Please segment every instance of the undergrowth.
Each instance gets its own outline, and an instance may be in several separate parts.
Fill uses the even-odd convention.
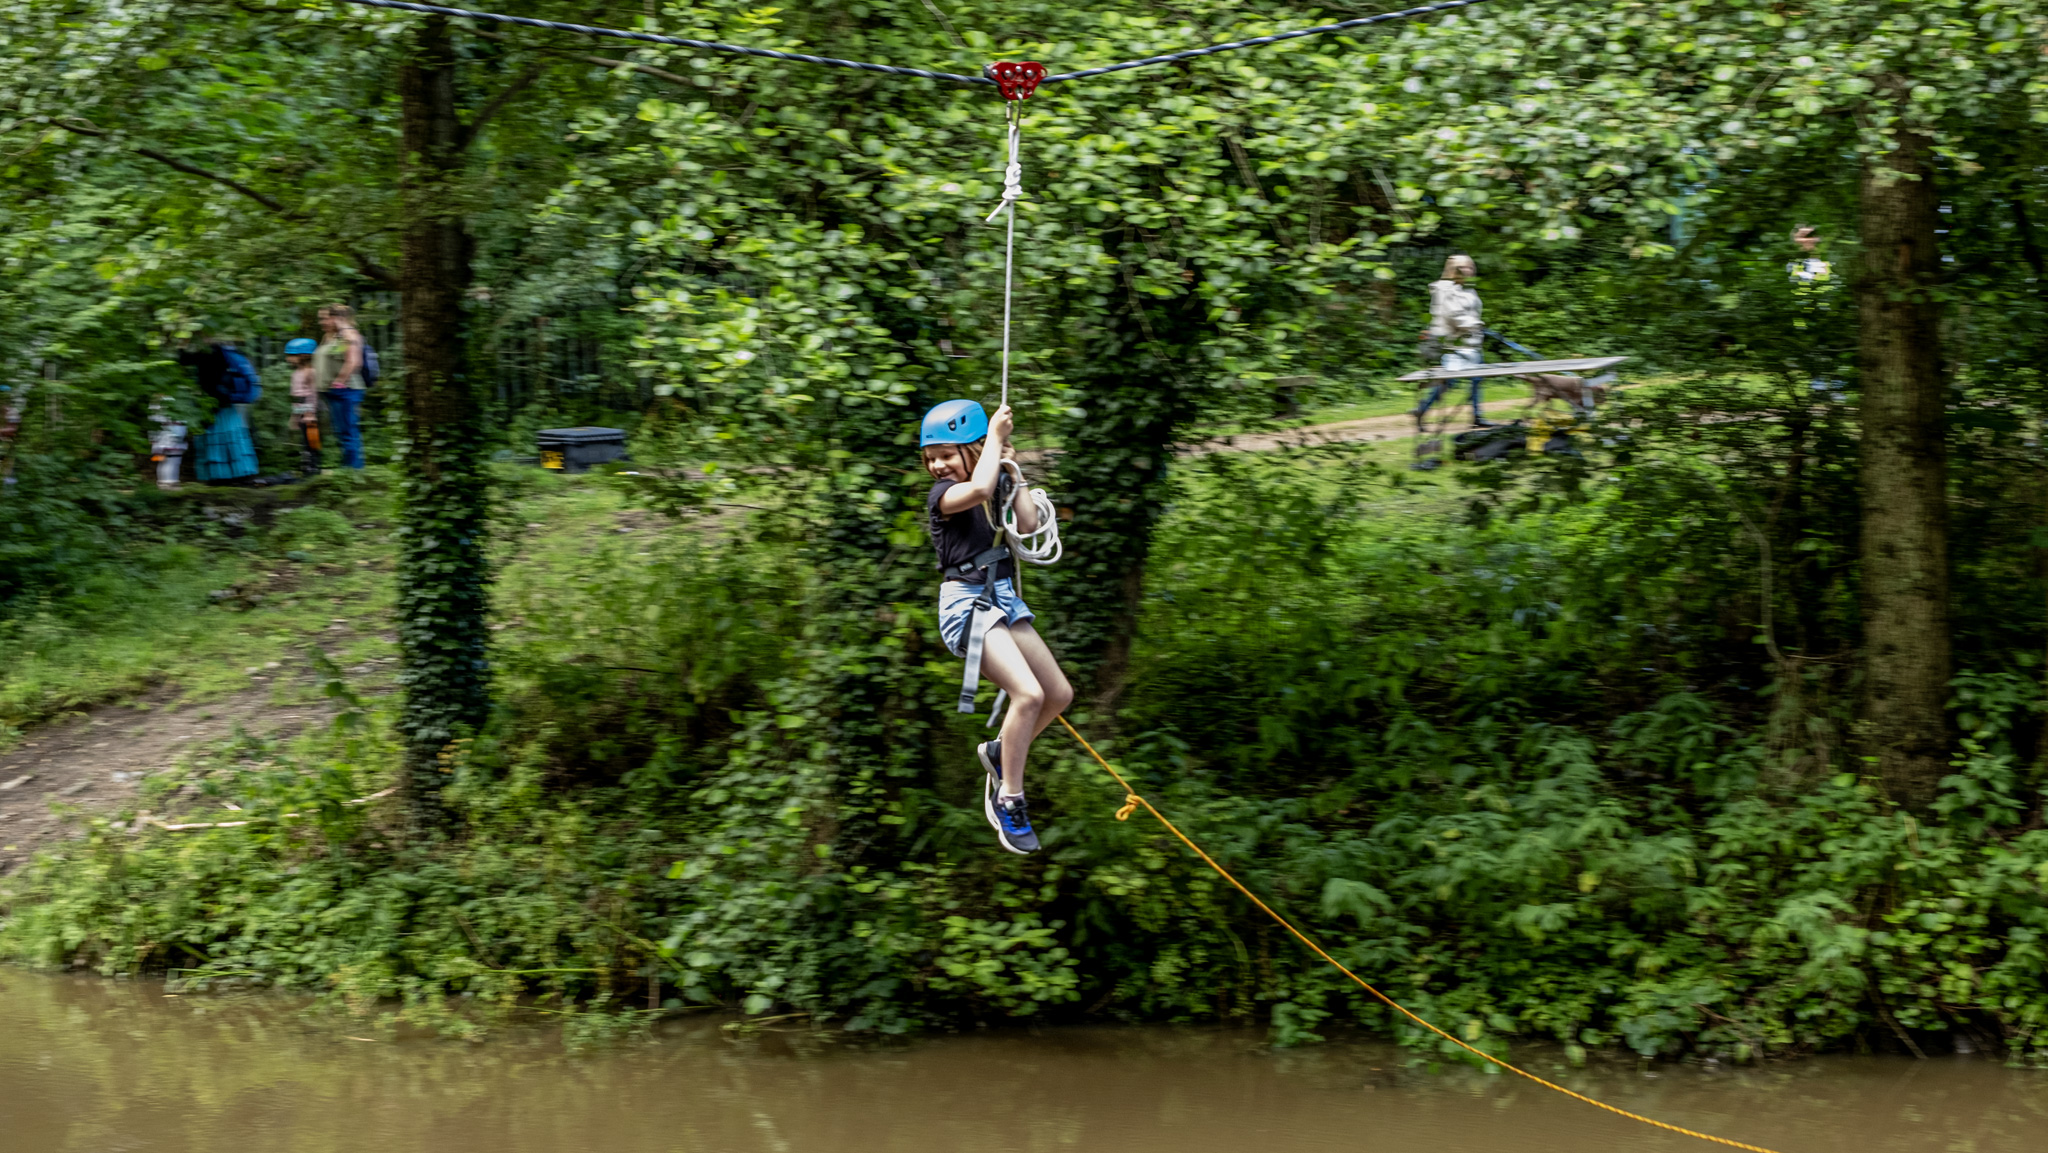
[[[1627,477],[1522,517],[1491,516],[1483,482],[1467,521],[1397,512],[1446,497],[1340,449],[1310,459],[1217,457],[1191,473],[1159,535],[1129,687],[1115,713],[1074,718],[1191,835],[1352,967],[1417,1012],[1492,1052],[1516,1038],[1732,1059],[1839,1048],[1934,1049],[1960,1033],[2029,1061],[2048,1060],[2047,833],[2040,826],[2042,772],[2026,738],[2043,703],[2036,683],[2013,668],[1965,674],[1956,683],[1959,722],[1970,733],[1933,815],[1895,810],[1845,757],[1783,735],[1822,732],[1841,703],[1809,690],[1794,726],[1760,659],[1709,655],[1750,643],[1753,625],[1700,603],[1728,595],[1689,576],[1711,563],[1698,506],[1645,533]],[[411,837],[388,804],[349,804],[390,784],[398,758],[386,705],[325,674],[344,707],[335,728],[286,744],[244,739],[153,783],[144,804],[160,813],[231,800],[251,822],[236,828],[136,836],[108,819],[6,883],[0,953],[29,962],[319,991],[350,1008],[471,1034],[524,1005],[564,1014],[581,1037],[631,1023],[591,1012],[712,1005],[883,1032],[1016,1018],[1263,1019],[1284,1045],[1314,1040],[1330,1022],[1353,1022],[1440,1050],[1289,941],[1146,819],[1113,820],[1121,793],[1054,728],[1037,748],[1031,778],[1047,851],[1017,860],[989,845],[970,750],[978,722],[949,712],[957,672],[922,601],[855,616],[772,509],[742,533],[731,525],[507,536],[499,604],[501,705],[490,727],[449,750],[451,833]],[[509,516],[617,507],[593,485],[520,496]],[[851,677],[891,687],[881,718],[853,715],[836,688]]]
[[[331,474],[309,483],[275,489],[187,489],[170,494],[144,489],[120,498],[132,507],[114,525],[119,535],[68,558],[51,576],[0,607],[0,736],[71,712],[169,685],[185,699],[203,700],[251,687],[248,669],[296,657],[316,638],[353,645],[359,640],[347,625],[373,622],[384,613],[390,597],[380,573],[388,569],[389,494],[381,480]]]

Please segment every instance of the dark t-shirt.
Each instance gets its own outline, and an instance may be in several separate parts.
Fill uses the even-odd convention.
[[[194,371],[200,391],[223,407],[231,403],[232,386],[228,378],[228,367],[225,355],[220,347],[209,343],[197,349],[180,350],[177,355],[180,364]]]
[[[926,500],[931,534],[941,568],[949,574],[993,547],[998,539],[983,507],[977,505],[950,515],[940,512],[940,500],[957,481],[940,480],[933,485]],[[1015,564],[1008,558],[995,564],[995,579],[1013,578]]]

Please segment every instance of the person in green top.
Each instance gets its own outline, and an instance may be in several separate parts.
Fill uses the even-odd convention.
[[[324,334],[313,358],[315,384],[327,400],[330,423],[341,453],[343,467],[354,469],[363,468],[359,409],[364,394],[363,363],[363,338],[355,325],[352,307],[342,304],[330,304],[319,309],[318,316]]]

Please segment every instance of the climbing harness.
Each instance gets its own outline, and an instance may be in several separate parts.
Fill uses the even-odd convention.
[[[974,714],[986,637],[997,619],[1000,596],[997,589],[996,566],[1011,555],[1007,547],[998,544],[961,567],[980,570],[969,578],[949,574],[949,579],[978,581],[980,590],[972,606],[969,622],[963,644],[965,663],[958,703],[958,712]],[[999,690],[999,699],[992,708],[991,721],[1000,711],[1002,694]],[[1016,595],[1014,581],[1011,595]]]
[[[975,713],[986,636],[997,620],[1006,617],[996,579],[996,566],[1004,559],[1013,560],[1012,597],[1021,597],[1021,572],[1015,561],[1047,567],[1061,560],[1064,548],[1059,536],[1056,508],[1045,488],[1029,488],[1021,469],[1014,460],[1001,461],[994,503],[1002,509],[998,526],[1003,541],[945,574],[946,579],[979,584],[980,591],[975,600],[963,644],[965,663],[957,709],[964,714]],[[1038,527],[1028,534],[1018,528],[1014,497],[1018,489],[1027,491]],[[998,722],[1007,699],[1006,690],[999,690],[986,725],[993,728]]]
[[[1350,970],[1285,917],[1273,909],[1220,864],[1131,786],[1128,780],[1104,759],[1063,714],[1057,719],[1123,790],[1126,795],[1114,818],[1123,822],[1142,807],[1212,870],[1312,952],[1380,1002],[1436,1036],[1497,1067],[1596,1108],[1664,1130],[1752,1153],[1777,1153],[1768,1148],[1694,1130],[1635,1113],[1579,1093],[1491,1055],[1412,1012]]]

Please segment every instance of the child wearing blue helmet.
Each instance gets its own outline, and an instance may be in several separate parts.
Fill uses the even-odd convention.
[[[285,357],[292,369],[290,392],[292,403],[291,426],[300,449],[302,474],[310,475],[320,471],[321,451],[317,412],[317,388],[313,359],[318,347],[317,342],[309,338],[299,337],[288,341],[285,347]]]
[[[1008,695],[1011,703],[997,739],[978,745],[977,754],[985,771],[984,812],[1006,850],[1023,855],[1036,851],[1040,845],[1029,819],[1024,792],[1024,770],[1033,739],[1071,704],[1074,692],[1047,645],[1031,625],[1034,616],[1017,592],[1015,561],[1005,543],[998,501],[1008,501],[1020,534],[1037,532],[1040,510],[1021,484],[1010,488],[1002,462],[1012,457],[1013,414],[1005,404],[991,418],[977,402],[953,399],[932,408],[923,419],[920,441],[925,467],[935,479],[927,498],[927,513],[943,581],[939,599],[941,635],[950,652],[968,659],[971,679],[976,667]],[[972,711],[973,679],[963,691],[963,710]]]

